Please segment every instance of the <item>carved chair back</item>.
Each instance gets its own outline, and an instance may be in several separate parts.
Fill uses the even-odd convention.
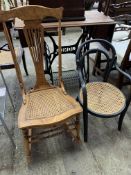
[[[11,51],[15,65],[18,78],[22,92],[24,91],[26,94],[26,89],[23,81],[21,71],[16,59],[16,55],[14,49],[13,44],[11,41],[11,39],[5,22],[10,18],[16,18],[16,17],[24,21],[24,25],[23,30],[30,52],[34,64],[36,75],[36,82],[34,88],[35,89],[40,89],[40,88],[44,89],[51,88],[51,86],[47,81],[44,74],[44,66],[43,68],[44,62],[44,33],[46,29],[44,27],[44,23],[42,23],[43,19],[47,17],[51,17],[55,18],[58,22],[58,49],[59,53],[58,58],[59,63],[58,69],[58,73],[59,83],[60,85],[62,80],[62,76],[61,63],[62,65],[61,56],[61,21],[63,9],[62,7],[58,8],[48,8],[41,6],[37,6],[34,5],[30,6],[25,6],[12,9],[9,11],[5,11],[1,12],[0,17],[3,23],[4,28],[4,32],[9,45],[9,47]]]

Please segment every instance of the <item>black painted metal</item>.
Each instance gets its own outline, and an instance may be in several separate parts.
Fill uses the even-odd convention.
[[[83,26],[85,27],[82,27],[83,32],[82,32],[81,36],[80,36],[75,44],[66,46],[62,46],[61,49],[62,54],[76,54],[76,52],[80,43],[82,43],[87,40],[91,39],[93,36],[93,38],[98,37],[98,33],[96,37],[94,34],[94,30],[93,29],[97,26],[87,26],[89,27]],[[46,36],[50,38],[52,42],[53,46],[53,50],[51,54],[50,52],[51,56],[51,65],[56,57],[57,55],[58,57],[58,47],[56,43],[54,38],[53,37],[51,33],[45,32]],[[110,37],[108,36],[105,37],[104,35],[104,38],[110,41],[112,40],[112,35],[114,30],[115,24],[112,24],[110,30]],[[102,36],[99,35],[100,39]]]
[[[52,69],[51,64],[52,64],[51,61],[51,55],[49,47],[47,43],[45,41],[44,43],[44,50],[45,62],[44,73],[50,75],[50,79],[52,83],[53,84],[54,84],[53,77]]]
[[[81,41],[83,36],[83,33],[79,38],[75,44],[67,46],[61,46],[61,53],[64,54],[76,54],[76,52]],[[50,57],[51,57],[50,59],[51,65],[56,57],[57,55],[58,57],[58,47],[55,41],[55,40],[51,34],[52,33],[46,33],[46,35],[51,39],[53,46],[53,50],[51,54],[50,52]]]

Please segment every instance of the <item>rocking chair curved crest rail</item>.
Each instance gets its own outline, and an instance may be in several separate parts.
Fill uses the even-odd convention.
[[[31,151],[31,147],[32,143],[37,141],[42,138],[46,138],[57,135],[66,130],[70,131],[71,135],[78,141],[80,140],[79,133],[79,115],[82,110],[78,102],[66,93],[62,79],[62,69],[61,46],[61,20],[62,16],[63,8],[48,8],[40,6],[31,5],[29,6],[25,6],[13,9],[9,11],[1,12],[0,18],[3,22],[5,35],[9,45],[13,57],[20,86],[23,100],[19,113],[18,118],[18,127],[23,130],[25,148],[28,161],[30,161]],[[35,68],[36,78],[35,86],[30,90],[26,90],[20,69],[20,68],[16,60],[16,54],[9,35],[6,25],[5,21],[11,17],[16,17],[24,21],[25,26],[24,26],[23,30],[29,49],[32,59]],[[53,86],[46,80],[43,67],[45,59],[44,58],[44,36],[45,32],[44,25],[42,22],[45,17],[52,17],[56,18],[58,26],[58,46],[59,51],[58,62],[58,74],[59,86]],[[32,135],[32,130],[35,128],[44,128],[44,131],[36,135]]]

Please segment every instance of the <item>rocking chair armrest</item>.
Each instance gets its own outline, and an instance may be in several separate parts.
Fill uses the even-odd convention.
[[[117,63],[116,65],[116,69],[128,79],[129,79],[130,83],[131,81],[131,76],[120,68]]]

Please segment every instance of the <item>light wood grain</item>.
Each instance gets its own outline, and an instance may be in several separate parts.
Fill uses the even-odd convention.
[[[72,137],[75,137],[76,140],[80,140],[79,133],[79,123],[78,116],[82,110],[78,102],[67,94],[65,91],[62,79],[62,68],[61,45],[61,21],[63,8],[54,9],[38,6],[24,6],[7,11],[0,14],[0,19],[5,22],[3,24],[5,35],[9,45],[12,55],[16,70],[17,75],[21,89],[21,93],[23,98],[23,102],[20,109],[18,117],[18,127],[23,130],[25,150],[28,162],[30,162],[30,154],[31,144],[39,140],[57,135],[63,132],[66,128],[70,128],[64,126],[70,126],[74,125],[73,130],[71,127],[71,133],[75,128],[76,134],[72,134]],[[36,80],[35,85],[30,91],[26,90],[20,69],[19,65],[17,62],[16,52],[15,52],[12,41],[9,34],[5,23],[10,17],[17,17],[24,21],[24,25],[23,30],[29,49],[31,55],[35,70],[36,76]],[[43,18],[51,16],[57,19],[58,43],[58,53],[59,51],[58,60],[59,68],[58,70],[59,88],[49,84],[45,77],[44,72],[44,67],[43,67],[45,59],[44,56],[44,31],[45,27],[42,23]],[[29,130],[37,127],[50,128],[37,136],[32,136],[32,132]],[[51,132],[54,132],[48,136],[47,134]],[[75,119],[75,122],[71,121]]]

